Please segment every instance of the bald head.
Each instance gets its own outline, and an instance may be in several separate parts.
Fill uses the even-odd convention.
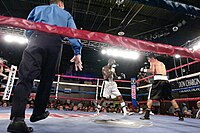
[[[50,0],[50,4],[57,4],[58,7],[62,9],[64,9],[64,2],[63,4],[62,0]]]
[[[197,106],[200,110],[200,101],[197,102]]]
[[[116,63],[115,59],[111,58],[108,60],[108,65],[110,65],[110,66]]]
[[[62,0],[50,0],[50,4],[59,4],[57,3],[62,2]]]

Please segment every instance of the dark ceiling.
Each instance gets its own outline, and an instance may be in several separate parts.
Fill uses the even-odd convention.
[[[78,29],[82,29],[87,30],[107,33],[110,34],[117,35],[119,31],[123,31],[126,37],[135,38],[149,41],[158,42],[179,46],[183,45],[186,41],[191,40],[195,38],[200,35],[200,28],[199,24],[200,20],[199,18],[185,15],[178,12],[173,12],[162,8],[145,5],[136,3],[131,0],[126,0],[121,4],[116,4],[116,0],[64,0],[65,5],[65,9],[71,13],[74,18],[76,24]],[[22,18],[26,18],[31,10],[36,6],[41,5],[48,4],[48,0],[0,0],[0,15],[16,17]],[[85,48],[83,50],[83,62],[85,67],[84,72],[79,73],[94,76],[101,76],[101,67],[106,64],[107,57],[102,56],[98,50],[98,49]],[[144,57],[139,61],[131,61],[129,60],[125,61],[122,59],[117,59],[120,63],[126,65],[121,65],[120,71],[125,71],[129,77],[134,76],[144,62]],[[69,69],[69,64],[68,62],[72,55],[73,54],[69,47],[70,46],[65,46],[61,65],[61,72],[65,73],[66,69],[66,65]],[[12,53],[12,54],[16,52],[16,61],[10,59],[10,62],[18,64],[24,47],[23,46],[22,50],[12,51],[14,47],[5,49],[4,44],[1,49],[7,50]],[[184,3],[192,5],[200,8],[200,4],[199,0],[173,0],[175,1]],[[171,29],[175,26],[178,26],[178,31],[174,31]],[[169,68],[175,67],[170,63],[166,66]],[[2,51],[1,56],[5,56],[5,58],[9,58]],[[1,40],[1,45],[3,42]]]

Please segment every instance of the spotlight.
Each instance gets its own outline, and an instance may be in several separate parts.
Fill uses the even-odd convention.
[[[120,36],[124,36],[122,35],[126,34],[122,31],[118,32],[119,37]]]
[[[200,44],[196,44],[198,45],[193,46],[193,50],[197,50],[200,49]]]
[[[184,20],[182,20],[182,24],[185,25],[187,22]]]
[[[15,43],[24,44],[28,43],[28,39],[22,36],[18,36],[9,34],[4,36],[4,40],[9,43]]]
[[[154,34],[153,37],[153,39],[156,39],[158,37],[157,34]]]
[[[28,43],[28,39],[23,37],[18,37],[18,43],[23,44],[24,44]]]
[[[5,41],[10,43],[13,42],[13,37],[10,35],[5,35],[4,38]]]
[[[189,50],[193,50],[193,48],[189,48]]]
[[[176,54],[175,57],[176,58],[180,58],[180,55]]]
[[[178,26],[175,26],[171,29],[175,32],[178,31],[179,27],[178,29]]]
[[[103,55],[107,53],[107,52],[104,48],[101,52]]]
[[[116,3],[119,7],[119,5],[123,4],[124,0],[116,0]]]
[[[136,51],[130,51],[126,49],[125,51],[125,49],[121,50],[116,48],[107,48],[109,49],[105,49],[101,50],[101,53],[105,55],[105,54],[109,56],[120,57],[124,58],[125,59],[131,59],[135,60],[139,58],[139,53]]]
[[[178,23],[177,26],[180,27],[182,26],[182,23]]]

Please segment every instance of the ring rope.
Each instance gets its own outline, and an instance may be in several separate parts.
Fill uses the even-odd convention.
[[[99,80],[97,79],[101,80],[105,80],[101,78],[91,78],[78,76],[74,76],[64,75],[60,75],[60,77],[65,78],[79,79],[88,80]],[[131,82],[128,80],[114,80],[117,82]],[[56,76],[59,76],[59,74],[56,74]]]
[[[74,98],[61,96],[57,96],[61,99],[75,100],[84,101],[82,100],[89,101],[95,101],[96,99],[82,98]],[[199,101],[200,99],[200,97],[197,97],[193,98],[185,98],[173,99],[179,102],[188,101]],[[139,103],[145,103],[148,101],[139,101]],[[31,97],[35,97],[35,94],[31,94]],[[163,102],[170,102],[167,100],[163,100]],[[50,96],[50,98],[55,98],[55,96]],[[131,101],[126,101],[127,103],[131,103]],[[105,100],[108,101],[115,101],[113,100]]]
[[[200,99],[200,97],[197,97],[193,98],[186,98],[174,99],[174,100],[178,102],[182,102],[195,101],[199,101]],[[140,104],[144,104],[148,102],[146,101],[139,101]],[[171,102],[168,100],[163,100],[163,102]],[[158,100],[153,100],[153,102],[157,101]]]
[[[168,82],[170,82],[183,79],[186,78],[190,78],[191,77],[200,75],[200,72],[196,72],[198,73],[195,73],[187,75],[180,77],[168,80],[170,81]],[[152,84],[149,84],[147,85],[142,86],[136,88],[140,89],[150,87],[151,87]]]
[[[71,28],[55,26],[37,22],[32,22],[24,19],[11,17],[0,16],[0,25],[4,25],[11,26],[28,30],[35,30],[49,33],[58,34],[69,37],[76,38],[93,41],[107,43],[112,45],[140,51],[157,53],[158,54],[164,54],[174,56],[172,55],[178,54],[182,57],[191,58],[195,60],[199,60],[200,62],[200,53],[197,49],[197,51],[193,51],[186,48],[175,46],[165,44],[149,42],[130,38],[126,37],[116,36],[108,34],[95,32],[92,32],[84,30],[71,29]]]
[[[183,65],[177,66],[179,67],[172,68],[166,71],[166,72],[170,72],[184,67],[194,64],[200,62],[198,61],[194,61]],[[139,79],[135,82],[139,82],[153,77],[155,75],[151,75],[144,78],[140,79]]]
[[[200,85],[196,85],[198,86],[185,87],[184,88],[172,89],[171,93],[172,92],[176,92],[181,91],[188,90],[196,88],[199,88],[200,86]],[[149,94],[150,93],[145,93],[141,94],[137,94],[137,96],[145,96]]]
[[[74,98],[62,96],[58,96],[59,99],[72,100],[85,101],[83,100],[88,101],[96,101],[96,99],[82,98]],[[181,102],[194,101],[199,101],[200,99],[200,97],[197,97],[193,98],[185,98],[173,99],[176,100],[177,102]],[[33,98],[37,95],[33,93],[29,96]],[[140,104],[144,104],[148,101],[139,101]],[[55,99],[55,96],[50,95],[52,96],[49,97]],[[130,101],[124,101],[127,103],[133,103]],[[170,102],[167,100],[163,100],[163,102]],[[104,100],[107,101],[116,101],[114,100]],[[2,94],[1,91],[0,94]],[[155,101],[157,100],[152,100]]]
[[[10,68],[6,65],[2,63],[0,63],[0,65],[6,68],[7,69],[11,70],[11,68]]]
[[[103,87],[100,85],[88,85],[84,84],[70,83],[61,82],[58,84],[68,85],[75,86],[90,87]],[[195,76],[200,75],[200,72],[196,73],[188,75],[174,79],[169,80],[170,82],[173,81],[180,79],[187,78]],[[198,85],[196,86],[182,88],[174,89],[171,91],[173,92],[184,90],[187,90],[200,87],[200,85]],[[69,92],[73,93],[77,93],[92,94],[96,94],[95,92],[91,92],[81,91],[72,90]],[[59,88],[58,91],[61,92],[68,92],[68,90],[63,89]],[[132,88],[126,87],[117,87],[120,89],[130,89]],[[143,93],[145,94],[137,94],[137,96],[144,96],[149,94],[147,93]],[[137,87],[140,89],[145,87],[149,87],[151,85],[149,85],[145,86]],[[124,94],[124,96],[131,96],[128,94]],[[55,81],[54,81],[55,84],[59,83]],[[41,80],[34,80],[39,82]],[[3,84],[2,83],[0,84],[5,85],[7,84]]]

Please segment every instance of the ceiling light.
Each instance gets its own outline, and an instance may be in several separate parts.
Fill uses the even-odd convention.
[[[198,45],[193,46],[193,50],[197,50],[200,49],[200,44],[196,44]]]
[[[123,49],[111,48],[107,48],[109,49],[105,49],[101,50],[101,53],[105,55],[105,54],[109,56],[117,57],[121,57],[127,59],[131,59],[135,60],[139,58],[139,53],[136,51],[132,51]]]
[[[175,58],[180,58],[180,56],[181,55],[177,54],[176,53]]]
[[[122,35],[126,34],[122,31],[118,32],[119,37],[120,36],[124,36]]]
[[[172,29],[174,32],[178,31],[179,28],[176,26],[175,25]]]
[[[107,53],[108,52],[104,49],[102,50],[101,51],[101,52],[103,55]]]
[[[28,43],[28,39],[22,36],[19,36],[8,34],[4,36],[4,40],[9,43],[15,43],[24,44]]]

